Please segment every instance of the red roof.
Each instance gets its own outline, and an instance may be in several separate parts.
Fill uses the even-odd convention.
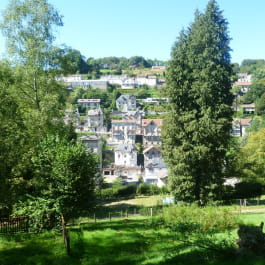
[[[148,125],[152,122],[153,122],[159,127],[161,127],[162,123],[162,119],[142,119],[142,126],[147,126]]]

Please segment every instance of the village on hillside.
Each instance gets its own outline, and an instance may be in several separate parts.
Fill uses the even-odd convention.
[[[76,89],[81,88],[85,90],[94,89],[106,90],[109,84],[120,87],[121,94],[116,100],[115,107],[109,115],[111,123],[107,126],[104,113],[104,109],[99,98],[81,98],[77,99],[77,105],[86,110],[83,116],[79,113],[78,108],[66,111],[65,122],[73,125],[81,140],[85,147],[98,155],[99,159],[99,167],[105,182],[111,183],[120,178],[123,184],[135,184],[142,182],[149,184],[154,184],[160,187],[166,185],[168,181],[168,168],[162,156],[161,144],[161,128],[163,121],[163,112],[150,111],[157,116],[154,118],[147,118],[151,112],[143,108],[143,106],[164,106],[168,102],[168,98],[156,97],[147,97],[139,99],[131,92],[141,88],[144,85],[150,88],[156,88],[160,89],[165,84],[165,80],[159,79],[155,76],[144,76],[130,77],[127,75],[113,75],[103,76],[99,79],[95,80],[88,80],[83,78],[81,74],[64,76],[59,79],[65,83],[68,89],[73,91]],[[252,82],[251,74],[238,74],[238,79],[233,84],[233,88],[237,88],[234,94],[234,111],[242,114],[240,118],[233,118],[231,135],[235,136],[242,137],[246,134],[246,129],[251,125],[255,111],[255,107],[254,103],[248,104],[244,104],[239,99],[246,94]]]

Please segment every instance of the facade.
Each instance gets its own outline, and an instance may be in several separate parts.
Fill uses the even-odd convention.
[[[143,141],[143,145],[146,146],[154,146],[161,145],[161,133],[162,119],[143,119],[142,122],[142,127]]]
[[[69,87],[75,88],[76,87],[81,87],[85,89],[90,88],[95,88],[106,89],[108,84],[107,81],[101,80],[100,79],[96,80],[88,80],[82,79],[82,75],[70,75],[68,76],[64,76],[59,78],[59,80],[64,82]]]
[[[100,101],[102,100],[98,99],[79,99],[78,98],[77,103],[85,107],[93,109],[95,108],[99,108],[100,106]]]
[[[104,130],[103,123],[103,113],[101,109],[101,108],[97,109],[92,109],[88,111],[87,116],[87,127],[89,132],[93,132],[96,133]]]
[[[109,167],[103,168],[102,172],[103,172],[104,179],[107,183],[111,183],[118,179],[121,179],[124,184],[134,184],[138,183],[139,179],[139,176],[141,176],[141,168],[139,167],[130,167],[116,166],[114,167]]]
[[[168,170],[164,161],[162,157],[162,155],[161,151],[157,147],[151,146],[150,146],[143,151],[144,157],[144,182],[148,184],[154,184],[160,186],[160,187],[166,184],[167,184],[167,180]]]
[[[111,129],[112,135],[112,141],[117,144],[126,143],[135,143],[136,135],[140,131],[140,127],[137,123],[137,120],[113,120],[111,121],[112,125]]]
[[[238,76],[239,77],[237,81],[234,84],[234,86],[239,86],[241,88],[241,92],[244,93],[246,93],[249,89],[250,86],[252,82],[252,76],[247,74],[248,73],[239,73]]]
[[[135,110],[136,108],[136,97],[133,95],[121,95],[116,101],[116,105],[117,109],[124,111]]]
[[[241,104],[242,109],[244,114],[254,114],[255,112],[255,104],[253,103],[251,104]]]
[[[235,118],[233,119],[232,128],[232,133],[230,133],[234,136],[244,136],[246,133],[246,128],[247,128],[251,125],[252,121],[252,119],[245,119]]]
[[[133,167],[137,166],[137,150],[134,145],[130,144],[120,144],[114,149],[115,155],[115,165],[118,166],[124,166]]]
[[[94,153],[98,155],[99,159],[99,166],[101,169],[102,165],[102,149],[101,138],[94,135],[90,135],[88,136],[82,136],[80,139],[82,143],[86,149],[86,150]]]

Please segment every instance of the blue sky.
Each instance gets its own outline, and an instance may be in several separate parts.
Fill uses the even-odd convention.
[[[203,11],[207,4],[208,0],[76,0],[72,1],[68,0],[49,0],[63,16],[64,26],[58,30],[56,44],[64,44],[80,51],[84,56],[98,58],[110,56],[125,57],[130,57],[135,55],[144,56],[145,58],[165,60],[170,59],[171,48],[182,28],[185,28],[193,21],[195,9]],[[229,30],[232,40],[230,44],[232,51],[232,62],[236,62],[241,63],[243,59],[265,59],[265,0],[219,0],[218,2],[224,16],[229,21]],[[8,0],[0,0],[0,8],[1,12],[7,6]],[[4,40],[0,35],[0,53],[4,52]]]

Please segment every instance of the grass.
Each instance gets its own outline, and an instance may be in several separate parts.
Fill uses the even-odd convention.
[[[155,218],[138,217],[134,218],[105,221],[80,225],[69,228],[71,251],[71,255],[67,256],[65,251],[61,234],[57,232],[49,232],[41,234],[21,234],[6,236],[0,236],[0,265],[42,265],[46,264],[53,265],[122,265],[178,265],[182,264],[197,265],[260,265],[265,264],[264,258],[260,257],[243,257],[237,256],[231,247],[235,247],[236,229],[228,231],[226,230],[214,235],[209,235],[209,239],[213,241],[213,246],[221,249],[217,251],[197,246],[202,242],[199,237],[194,239],[195,245],[191,244],[191,238],[180,237],[166,227],[159,224],[159,219]],[[265,213],[242,213],[240,216],[241,222],[249,224],[259,225],[261,221],[265,221]],[[155,199],[139,198],[134,203],[149,205],[153,206],[156,201]]]

